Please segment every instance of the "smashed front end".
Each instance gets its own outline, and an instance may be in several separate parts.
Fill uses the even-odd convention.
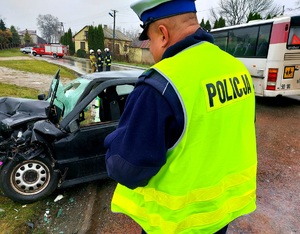
[[[61,120],[72,111],[81,95],[89,84],[90,80],[79,78],[64,86],[60,81],[59,69],[53,79],[48,93],[48,97],[43,100],[37,100],[21,98],[5,97],[0,98],[0,169],[7,159],[13,159],[16,154],[20,155],[20,151],[25,152],[29,152],[27,148],[34,147],[38,144],[45,145],[50,144],[54,140],[64,136],[59,126]],[[26,156],[27,159],[32,156]]]
[[[8,157],[10,157],[16,144],[20,144],[24,139],[26,135],[25,132],[32,128],[34,122],[47,118],[45,111],[49,105],[49,102],[45,101],[28,99],[7,97],[2,97],[4,98],[0,98],[0,164],[3,164]]]

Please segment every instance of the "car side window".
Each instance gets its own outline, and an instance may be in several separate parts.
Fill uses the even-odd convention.
[[[134,86],[133,84],[123,84],[125,85],[110,86],[100,93],[98,95],[89,105],[85,107],[82,114],[81,112],[81,119],[80,126],[87,126],[95,124],[101,124],[106,122],[117,121],[119,120],[122,113],[123,113],[126,100],[130,92],[133,90]]]

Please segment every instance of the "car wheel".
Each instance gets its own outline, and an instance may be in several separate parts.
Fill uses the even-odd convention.
[[[21,161],[11,161],[4,165],[1,170],[0,177],[0,186],[3,193],[8,197],[15,201],[22,203],[29,203],[37,201],[42,199],[49,195],[57,188],[58,182],[58,174],[54,172],[54,171],[51,165],[51,161],[47,158],[39,158],[34,159]]]
[[[31,53],[35,56],[38,54],[35,52]]]

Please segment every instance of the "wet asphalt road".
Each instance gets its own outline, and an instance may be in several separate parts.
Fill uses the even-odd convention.
[[[87,59],[77,58],[65,56],[64,58],[54,58],[49,56],[45,56],[39,57],[41,56],[36,56],[35,58],[40,60],[44,60],[48,62],[52,63],[66,67],[75,71],[79,74],[84,74],[89,73],[91,72],[91,68],[90,61]],[[124,65],[115,63],[112,63],[111,71],[112,70],[125,70],[136,69],[140,69],[144,70],[144,69],[139,67],[133,66]],[[105,70],[105,65],[104,68]]]

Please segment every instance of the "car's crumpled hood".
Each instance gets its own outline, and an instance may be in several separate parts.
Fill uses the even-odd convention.
[[[47,118],[45,109],[49,106],[49,102],[45,101],[29,99],[21,98],[3,97],[1,98],[0,99],[0,121],[9,126],[12,127],[23,122],[39,119],[43,119]]]

